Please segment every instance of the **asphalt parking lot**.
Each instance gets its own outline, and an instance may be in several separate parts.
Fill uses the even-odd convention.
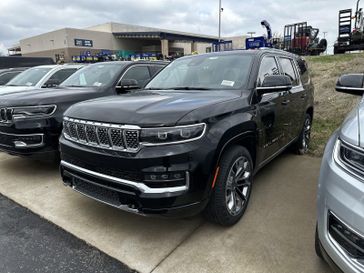
[[[146,218],[126,213],[84,197],[63,186],[59,177],[57,166],[10,156],[0,153],[0,193],[16,202],[132,268],[142,273],[157,272],[249,272],[291,273],[296,272],[322,273],[331,272],[326,264],[317,258],[314,252],[315,204],[317,179],[320,166],[320,159],[298,156],[287,153],[281,156],[262,170],[256,177],[250,204],[242,221],[230,228],[224,228],[206,222],[199,216],[188,219],[174,220],[168,219]]]

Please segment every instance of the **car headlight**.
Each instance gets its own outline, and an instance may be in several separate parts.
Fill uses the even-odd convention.
[[[142,128],[140,135],[141,142],[146,146],[150,146],[171,144],[187,142],[199,139],[204,135],[206,128],[206,123],[200,123],[200,124],[181,126],[169,127],[147,128]]]
[[[362,150],[358,147],[355,147],[339,140],[338,139],[336,146],[336,156],[339,161],[343,167],[347,168],[351,171],[353,171],[361,176],[364,174],[364,150]]]
[[[39,106],[34,106],[18,107],[14,107],[13,110],[13,119],[17,119],[36,118],[48,117],[52,115],[53,115],[56,110],[57,106],[55,105],[43,105]]]

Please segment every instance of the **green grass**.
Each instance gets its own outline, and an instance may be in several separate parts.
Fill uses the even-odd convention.
[[[324,149],[327,142],[330,137],[335,130],[340,127],[341,123],[342,123],[344,118],[340,116],[336,116],[334,115],[333,117],[325,118],[326,119],[320,118],[315,118],[312,127],[312,136],[311,138],[309,154],[313,156],[320,157],[323,155]]]
[[[361,57],[364,55],[360,53],[355,53],[353,54],[349,54],[331,55],[326,55],[318,56],[306,57],[306,59],[310,61],[312,63],[317,63],[326,64],[338,62],[344,62],[353,60],[356,57]]]

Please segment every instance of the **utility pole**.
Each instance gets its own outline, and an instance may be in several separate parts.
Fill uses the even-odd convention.
[[[223,10],[221,2],[221,0],[219,0],[219,23],[218,38],[219,43],[221,40],[221,14]]]
[[[246,33],[250,35],[250,37],[254,37],[252,36],[257,32],[248,32]]]

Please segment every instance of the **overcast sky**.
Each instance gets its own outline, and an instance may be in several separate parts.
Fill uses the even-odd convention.
[[[142,25],[203,34],[218,35],[218,0],[71,0],[0,0],[0,51],[5,52],[6,48],[14,44],[21,39],[53,30],[66,27],[81,28],[112,21],[125,23]],[[332,47],[337,35],[337,27],[338,9],[355,8],[356,0],[247,0],[222,0],[222,5],[224,9],[222,17],[222,36],[243,35],[250,31],[254,31],[258,34],[264,34],[265,30],[260,26],[260,21],[264,19],[270,22],[274,33],[282,33],[285,24],[303,21],[307,21],[313,26],[320,28],[322,38],[324,31],[328,32],[329,47]]]

